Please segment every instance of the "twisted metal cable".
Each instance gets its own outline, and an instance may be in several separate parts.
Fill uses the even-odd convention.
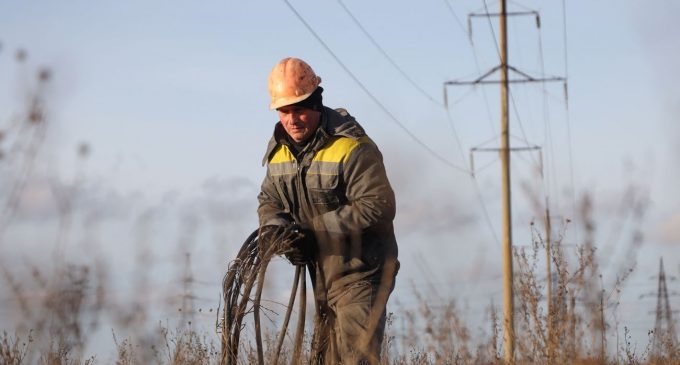
[[[293,229],[284,229],[271,239],[267,240],[263,239],[262,230],[257,228],[244,242],[235,259],[231,262],[223,279],[223,292],[224,308],[222,312],[222,319],[216,324],[221,332],[221,341],[222,347],[221,364],[236,365],[238,360],[238,350],[244,318],[251,310],[253,314],[257,351],[258,364],[264,365],[264,351],[262,342],[260,313],[261,299],[267,267],[274,255],[284,254],[291,248],[289,244],[299,237],[300,232]],[[277,348],[271,363],[277,364],[279,359],[280,351],[292,310],[299,282],[302,282],[300,305],[301,310],[298,319],[298,325],[294,346],[295,350],[293,356],[294,363],[298,362],[304,330],[305,300],[306,295],[304,266],[299,265],[296,269],[296,273],[289,303],[282,328],[278,337]],[[255,296],[251,299],[251,293],[255,288]],[[250,310],[247,305],[251,302],[252,306]]]

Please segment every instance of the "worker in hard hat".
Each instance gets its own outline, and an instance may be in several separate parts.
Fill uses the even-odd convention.
[[[321,79],[306,62],[295,58],[285,58],[274,67],[269,76],[270,109],[278,112],[279,121],[276,125],[263,161],[267,166],[267,172],[261,187],[258,212],[262,236],[275,242],[277,233],[283,228],[295,225],[302,233],[286,255],[293,264],[304,265],[309,269],[317,306],[317,319],[313,343],[315,363],[332,364],[373,364],[378,362],[385,322],[385,309],[399,266],[393,223],[395,212],[395,197],[387,177],[380,151],[356,120],[344,109],[331,109],[323,105]]]

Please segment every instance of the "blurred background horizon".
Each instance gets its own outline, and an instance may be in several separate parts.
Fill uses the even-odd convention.
[[[470,177],[470,148],[498,146],[499,86],[446,87],[447,109],[442,84],[451,80],[473,80],[498,64],[496,18],[468,18],[468,13],[497,12],[497,2],[432,0],[424,2],[294,1],[290,3],[309,25],[308,29],[285,2],[82,1],[56,2],[42,1],[0,1],[0,194],[3,211],[0,226],[0,266],[30,288],[32,267],[46,270],[65,263],[102,264],[112,281],[106,297],[123,307],[143,293],[152,309],[146,322],[181,320],[189,301],[198,324],[212,331],[223,273],[245,238],[257,227],[256,198],[265,171],[260,162],[278,116],[268,110],[267,75],[282,57],[304,58],[322,78],[325,106],[347,108],[381,149],[398,204],[395,225],[402,265],[388,309],[399,318],[399,309],[419,305],[412,288],[434,287],[433,306],[455,299],[472,328],[487,332],[489,303],[500,303],[500,168],[496,153],[474,153],[475,175]],[[584,239],[583,201],[588,195],[603,289],[610,292],[626,270],[635,269],[611,300],[621,327],[608,333],[614,339],[627,325],[640,348],[646,344],[655,319],[658,259],[663,257],[667,276],[680,276],[680,200],[676,182],[680,177],[679,74],[680,50],[676,43],[680,5],[673,3],[530,1],[510,2],[510,11],[536,10],[540,15],[540,29],[533,16],[509,19],[509,64],[535,77],[568,76],[568,100],[562,83],[513,85],[510,121],[513,147],[541,146],[541,152],[512,153],[514,246],[532,247],[532,233],[542,233],[545,202],[550,204],[555,239],[561,236],[566,252],[574,260]],[[0,322],[10,333],[20,320],[18,305],[10,284],[0,282]],[[268,287],[272,297],[285,303],[294,271],[282,260],[276,262]],[[20,124],[38,94],[45,127],[35,131]],[[104,325],[97,348],[107,349],[111,326]],[[669,277],[669,292],[678,293],[678,283]],[[671,294],[671,307],[680,308],[680,297]],[[48,82],[40,82],[38,73],[49,69]]]

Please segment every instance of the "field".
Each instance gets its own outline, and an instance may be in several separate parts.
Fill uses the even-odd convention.
[[[20,319],[16,333],[6,328],[0,339],[0,364],[83,364],[110,363],[98,355],[84,353],[93,333],[105,318],[113,318],[126,337],[112,333],[111,348],[115,355],[111,362],[117,364],[220,364],[220,338],[217,330],[198,330],[192,323],[193,314],[180,315],[181,319],[176,325],[160,322],[151,328],[140,325],[144,318],[153,317],[154,310],[136,303],[116,304],[105,301],[108,283],[106,274],[95,264],[82,266],[65,264],[58,272],[45,273],[34,267],[30,281],[21,282],[8,270],[3,270],[3,278],[20,307]],[[626,278],[625,272],[615,287],[602,291],[592,288],[597,285],[598,275],[593,246],[588,244],[581,248],[578,263],[566,263],[561,253],[559,242],[554,243],[553,256],[557,277],[552,311],[547,311],[545,305],[545,288],[538,276],[537,257],[545,248],[537,233],[533,249],[515,251],[516,328],[517,334],[516,355],[518,364],[677,364],[680,358],[680,350],[671,335],[660,336],[650,333],[650,343],[642,350],[632,348],[625,323],[612,323],[606,320],[605,312],[616,311],[608,303],[614,301]],[[488,336],[473,337],[473,332],[453,301],[444,307],[434,308],[428,304],[429,289],[412,289],[420,304],[417,308],[404,308],[388,314],[388,328],[384,339],[382,364],[502,364],[502,326],[497,307],[489,308]],[[252,317],[246,316],[238,363],[256,363],[256,350],[252,336]],[[265,359],[272,359],[276,335],[274,326],[265,326]],[[616,344],[616,352],[605,341],[604,331],[617,329],[624,326],[625,338]],[[44,295],[37,301],[25,287],[39,288]],[[292,351],[289,340],[282,351],[282,359],[289,358]],[[309,332],[304,341],[303,357],[309,356]],[[591,299],[577,306],[576,297]],[[219,312],[214,312],[217,324]]]
[[[190,268],[200,266],[189,254],[191,228],[191,224],[179,230],[174,255],[185,258],[185,264],[163,273],[180,278],[173,302],[148,302],[146,296],[155,282],[150,276],[155,258],[142,251],[130,255],[135,264],[130,277],[133,294],[119,297],[115,289],[121,283],[104,255],[88,254],[75,261],[64,255],[65,250],[56,249],[46,265],[44,259],[19,263],[7,261],[5,254],[0,261],[5,300],[2,308],[14,318],[12,325],[2,325],[0,339],[0,364],[219,364],[221,357],[220,327],[223,303],[219,286],[214,286],[214,303],[204,308],[192,304],[196,285]],[[673,327],[658,327],[659,333],[650,330],[647,343],[641,347],[632,343],[626,320],[617,316],[618,302],[627,280],[635,268],[635,257],[644,237],[636,226],[647,208],[644,194],[627,191],[629,202],[625,205],[634,218],[629,224],[630,236],[618,238],[630,251],[629,259],[617,268],[616,280],[609,287],[603,284],[597,248],[598,240],[591,198],[587,193],[581,197],[578,227],[565,220],[548,247],[541,223],[531,223],[532,245],[514,250],[514,270],[516,350],[516,364],[680,364],[680,350]],[[409,290],[417,306],[390,305],[388,317],[388,326],[383,343],[382,364],[503,364],[502,308],[490,303],[484,324],[472,323],[455,300],[445,299],[443,305],[433,305],[432,298],[440,296],[434,285],[414,286]],[[37,162],[49,123],[43,104],[51,73],[47,68],[35,72],[34,87],[24,109],[19,113],[14,127],[0,133],[2,152],[2,220],[0,224],[0,244],[9,247],[14,244],[2,236],[14,223],[24,189]],[[42,247],[74,247],[73,222],[85,214],[74,209],[77,190],[65,188],[56,193],[59,227],[50,242],[38,243]],[[283,304],[274,300],[263,303],[265,359],[272,360]],[[242,332],[239,362],[245,364],[256,363],[257,357],[250,304]],[[562,238],[567,230],[578,230],[581,241],[576,248],[577,255],[567,255],[562,246]],[[552,265],[551,296],[547,295],[548,284],[544,269],[546,256]],[[311,333],[309,324],[304,338],[303,357],[308,359]],[[282,352],[283,364],[292,355],[291,341],[285,341]],[[86,160],[91,146],[84,144],[77,149],[78,158]],[[610,343],[612,332],[617,334],[617,343]],[[141,236],[154,235],[141,227]],[[15,56],[20,63],[25,56],[19,53]]]

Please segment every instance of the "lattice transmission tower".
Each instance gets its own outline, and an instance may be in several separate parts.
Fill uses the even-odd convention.
[[[669,298],[666,281],[666,277],[663,264],[663,258],[660,258],[660,266],[658,280],[657,302],[656,311],[656,316],[652,349],[655,356],[663,356],[665,349],[669,349],[675,348],[677,341]]]

